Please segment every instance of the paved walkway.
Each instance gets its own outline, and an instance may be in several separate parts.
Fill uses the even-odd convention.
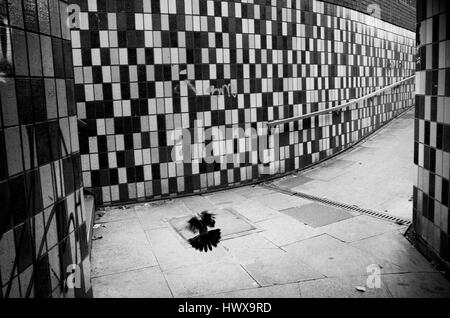
[[[450,297],[450,283],[420,255],[403,236],[406,227],[387,221],[306,200],[261,186],[251,186],[211,194],[127,207],[100,212],[96,222],[101,226],[95,229],[92,256],[92,282],[95,297],[343,297]],[[217,216],[216,226],[222,230],[223,240],[215,250],[207,254],[194,251],[186,242],[187,233],[183,227],[188,216],[204,210],[213,211]],[[357,169],[360,162],[367,165],[382,152],[386,132],[391,131],[394,140],[400,139],[403,132],[409,129],[403,118],[382,133],[362,146],[369,149],[355,150],[351,158],[337,158],[337,165],[353,160],[352,166]],[[312,172],[306,172],[310,181],[303,186],[299,180],[290,182],[303,191],[313,188],[306,185],[321,181],[332,191],[332,182],[341,182],[342,174],[322,180]],[[408,182],[391,178],[393,169],[389,163],[386,169],[379,169],[378,177],[370,174],[370,180],[389,180],[401,187]],[[332,199],[343,200],[336,192],[322,192],[335,195]],[[403,199],[407,200],[410,190],[401,193]],[[393,203],[401,212],[400,204]],[[370,203],[376,205],[374,198]]]
[[[274,183],[291,190],[326,198],[335,201],[390,214],[412,220],[412,200],[414,179],[416,174],[413,162],[414,144],[414,113],[412,109],[351,150],[335,158],[302,173],[298,176],[287,177]]]

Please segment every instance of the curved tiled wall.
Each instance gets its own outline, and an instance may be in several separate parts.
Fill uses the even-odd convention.
[[[414,103],[414,83],[411,82],[347,110],[280,126],[273,132],[267,131],[267,122],[323,109],[361,96],[414,74],[415,33],[359,12],[333,4],[317,1],[209,1],[193,0],[176,1],[72,0],[80,8],[79,23],[72,31],[72,38],[76,102],[79,118],[88,124],[79,135],[84,185],[96,193],[98,204],[152,199],[212,190],[251,182],[265,178],[265,168],[276,169],[279,174],[303,168],[326,158],[347,147],[375,130]],[[256,130],[259,138],[231,137],[222,132],[213,142],[194,138],[197,125],[223,132],[231,126]],[[270,152],[258,154],[258,146],[267,141],[279,154],[267,167],[261,161],[268,160]],[[181,143],[192,152],[191,161],[172,155]],[[215,157],[228,160],[204,161],[200,153],[210,147]],[[178,139],[184,130],[191,132],[191,138]]]

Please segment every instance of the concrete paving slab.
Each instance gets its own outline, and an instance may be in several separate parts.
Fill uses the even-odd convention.
[[[412,220],[412,215],[411,211],[413,210],[413,204],[412,199],[410,202],[411,196],[408,198],[406,197],[401,199],[400,201],[398,195],[388,200],[375,207],[375,210],[382,211],[390,215],[401,217],[407,219]]]
[[[149,243],[145,240],[139,242],[129,242],[125,241],[117,244],[112,244],[104,245],[93,253],[91,257],[91,276],[95,277],[113,274],[146,267],[154,266],[158,265],[157,261],[152,251]]]
[[[241,187],[231,190],[232,191],[239,194],[248,199],[252,199],[253,198],[263,196],[270,194],[276,193],[277,192],[260,186],[247,186],[245,187]]]
[[[369,146],[368,145],[367,143],[364,143],[359,146],[350,150],[349,154],[350,154],[354,157],[352,158],[357,158],[358,155],[365,156],[372,156],[376,154],[377,153],[377,149]],[[352,159],[354,160],[352,161],[359,162],[359,160]]]
[[[389,232],[397,231],[400,227],[400,226],[394,223],[364,215],[360,215],[355,217],[325,226],[321,228],[322,231],[344,242],[354,242],[366,238]]]
[[[221,229],[222,236],[224,240],[230,237],[234,236],[243,235],[252,231],[257,230],[256,226],[252,224],[247,220],[231,208],[226,208],[212,211],[216,214],[216,226]]]
[[[300,282],[299,286],[301,297],[306,298],[389,298],[392,296],[386,286],[382,283],[380,288],[374,288],[372,289],[367,287],[367,276],[343,276],[341,277],[335,277],[319,279],[310,281]],[[363,292],[357,290],[356,287],[365,287],[367,291]]]
[[[233,205],[233,208],[239,213],[248,219],[253,222],[258,222],[272,218],[277,217],[282,215],[279,212],[264,205],[252,199],[253,200],[248,200],[240,202],[239,204]]]
[[[158,267],[151,267],[132,271],[92,279],[94,297],[97,298],[171,298],[172,296],[165,279]]]
[[[225,191],[221,191],[223,192],[218,192],[206,195],[203,196],[208,199],[213,205],[217,206],[232,205],[242,201],[246,200],[246,198],[238,193],[237,192]]]
[[[335,183],[331,182],[315,181],[309,183],[307,187],[297,187],[292,190],[332,200],[338,202],[383,212],[382,202],[383,203],[392,198],[393,194],[385,192],[380,192],[379,189],[373,188],[369,186],[358,177],[353,178],[343,178],[337,187]],[[377,180],[381,185],[384,181]]]
[[[234,291],[226,293],[223,293],[201,296],[207,298],[257,298],[255,299],[264,298],[299,298],[300,296],[299,287],[297,283],[292,284],[276,285],[275,286],[263,287]]]
[[[363,198],[366,194],[358,189],[354,189],[354,180],[339,184],[339,187],[337,187],[331,182],[326,182],[319,180],[315,180],[310,182],[307,186],[301,186],[290,189],[295,192],[299,192],[323,198],[326,198],[338,202],[353,205],[361,202],[354,198]],[[362,207],[371,208],[365,203]]]
[[[119,244],[123,242],[126,242],[138,244],[146,240],[145,234],[138,220],[133,218],[114,222],[107,223],[104,227],[102,226],[94,230],[93,234],[94,238],[99,238],[93,241],[92,245],[96,250],[106,245],[111,244]]]
[[[154,254],[155,255],[162,270],[167,271],[180,268],[183,268],[207,262],[208,263],[230,260],[230,257],[219,243],[218,247],[207,253],[197,251],[190,246],[172,229],[166,228],[162,228],[146,231],[147,236]]]
[[[305,185],[310,182],[314,180],[305,176],[299,177],[288,176],[288,177],[281,179],[283,180],[278,180],[273,183],[283,188],[292,189],[292,188]]]
[[[293,196],[276,192],[278,193],[267,194],[269,195],[260,196],[256,199],[252,199],[255,201],[274,210],[280,211],[295,207],[302,206],[310,203],[309,201]]]
[[[289,216],[305,224],[315,228],[320,227],[348,219],[354,217],[352,214],[343,210],[321,204],[316,203],[312,203],[302,206],[280,211],[280,212]]]
[[[336,277],[352,275],[366,275],[368,267],[374,264],[380,266],[383,273],[395,273],[400,271],[399,267],[384,260],[362,251],[325,234],[317,237],[312,238],[283,247],[290,254],[296,255],[300,260],[324,275],[328,277]]]
[[[278,246],[282,246],[290,244],[316,236],[321,234],[322,232],[309,226],[305,225],[290,217],[286,216],[282,216],[266,220],[256,224],[261,228],[266,230],[260,233],[264,237]]]
[[[354,161],[342,159],[332,159],[332,161],[326,163],[320,166],[310,170],[304,174],[307,178],[314,179],[324,181],[330,181],[336,178],[341,175],[346,173],[346,169],[351,169],[351,167],[357,163]]]
[[[252,234],[236,238],[224,241],[223,244],[224,248],[241,264],[254,262],[254,260],[263,256],[283,256],[286,252],[281,249],[265,238],[258,233]]]
[[[320,278],[325,276],[316,271],[308,265],[300,260],[294,254],[283,254],[285,255],[273,256],[262,256],[249,263],[243,264],[243,266],[250,275],[262,286],[268,286],[278,284],[284,284]]]
[[[382,282],[386,285],[393,297],[400,298],[450,298],[450,284],[441,273],[430,274],[432,273],[405,273],[403,274],[383,275],[381,278]]]
[[[95,221],[95,223],[106,223],[125,220],[129,219],[133,219],[137,218],[137,216],[133,207],[129,208],[118,208],[108,209],[100,213],[101,217],[97,217]]]
[[[136,214],[143,229],[148,230],[160,227],[168,227],[168,220],[172,218],[188,215],[190,215],[193,213],[183,204],[172,203],[165,206],[153,207],[147,206],[149,207],[142,206],[136,208]]]
[[[194,213],[199,213],[203,211],[206,211],[214,209],[216,207],[204,196],[193,196],[191,197],[187,197],[179,199],[180,200],[181,200],[190,211]]]
[[[350,245],[380,258],[387,259],[392,263],[398,265],[404,272],[435,272],[435,269],[430,264],[409,242],[405,237],[396,231],[395,232],[391,232],[352,243]]]
[[[166,278],[174,297],[193,297],[206,294],[215,294],[223,292],[227,292],[236,290],[254,288],[258,286],[256,282],[244,271],[242,267],[237,264],[230,262],[217,262],[215,263],[206,261],[199,264],[163,273]]]

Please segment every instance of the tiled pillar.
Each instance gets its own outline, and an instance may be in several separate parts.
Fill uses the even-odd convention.
[[[74,101],[74,86],[70,36],[66,21],[66,2],[58,0],[0,0],[0,297],[82,297],[91,295],[89,255],[86,232],[76,109]],[[66,284],[66,277],[74,277],[75,281],[71,280]]]
[[[429,248],[448,262],[449,258],[449,225],[448,221],[450,189],[449,183],[450,177],[450,13],[447,1],[443,0],[432,0],[427,1],[418,1],[417,32],[418,50],[417,61],[415,149],[414,161],[417,166],[417,178],[414,189],[414,225],[416,233],[426,242]]]

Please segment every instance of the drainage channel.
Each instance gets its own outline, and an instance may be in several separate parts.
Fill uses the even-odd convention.
[[[315,196],[299,192],[293,191],[289,189],[278,187],[270,183],[262,183],[261,186],[270,189],[274,190],[278,192],[293,196],[295,196],[312,201],[339,208],[344,209],[355,212],[364,214],[381,219],[395,223],[401,225],[409,226],[413,223],[409,219],[393,216],[385,213],[362,208],[354,205],[351,205],[334,201],[328,199]]]

